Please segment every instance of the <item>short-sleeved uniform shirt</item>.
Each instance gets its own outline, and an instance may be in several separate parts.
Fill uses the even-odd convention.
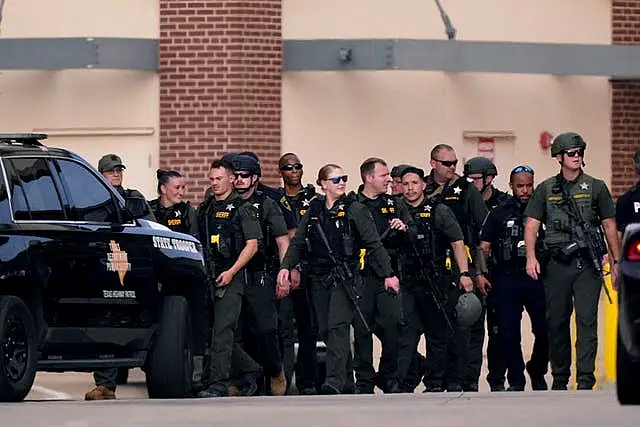
[[[640,182],[633,187],[618,198],[615,209],[615,215],[618,231],[624,232],[626,226],[632,223],[640,222]]]

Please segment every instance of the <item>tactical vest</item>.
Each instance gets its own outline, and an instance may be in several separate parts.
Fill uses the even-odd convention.
[[[199,223],[205,229],[200,233],[207,241],[202,241],[203,245],[208,245],[209,249],[217,270],[222,271],[220,268],[227,269],[235,262],[246,243],[243,232],[240,215],[238,213],[239,208],[247,202],[239,197],[229,202],[217,202],[211,197],[206,203],[210,204],[203,210],[204,214]]]
[[[184,233],[189,233],[190,226],[188,213],[190,208],[190,202],[180,202],[168,208],[163,207],[158,199],[153,199],[149,204],[155,217],[159,223],[166,226],[173,231]]]
[[[575,231],[575,220],[569,216],[567,203],[564,199],[561,185],[563,179],[560,174],[555,177],[547,180],[543,184],[545,187],[545,193],[547,198],[545,206],[546,226],[546,243],[551,248],[563,246],[568,243],[576,241],[577,237]],[[600,220],[597,215],[597,200],[594,200],[592,189],[594,180],[592,177],[586,174],[581,174],[575,183],[567,190],[570,196],[574,198],[584,220],[591,222],[595,228],[599,228],[600,224]],[[568,185],[565,181],[563,185]]]
[[[524,242],[524,222],[522,213],[517,208],[502,222],[500,230],[500,236],[497,245],[492,252],[494,260],[498,265],[511,262],[516,263],[526,263],[526,254]]]
[[[404,233],[399,233],[389,229],[389,224],[392,219],[398,218],[397,205],[397,201],[394,197],[387,194],[382,194],[375,199],[369,199],[361,193],[358,193],[358,199],[371,213],[384,246],[390,256],[394,257],[394,252],[402,247],[405,242],[404,237]]]
[[[273,266],[272,263],[277,257],[277,246],[271,228],[271,226],[264,213],[264,206],[265,200],[269,197],[263,192],[257,189],[252,196],[249,201],[257,210],[257,219],[260,225],[263,237],[258,241],[258,251],[247,264],[247,268],[251,271],[256,271],[271,270]]]
[[[486,202],[487,207],[489,211],[493,210],[504,202],[510,198],[508,194],[492,186],[492,195]]]
[[[324,206],[325,202],[325,197],[315,197],[311,202],[307,213],[305,214],[310,216],[306,234],[307,254],[311,262],[329,262],[329,253],[317,228],[319,224],[322,228],[335,257],[341,260],[353,260],[355,257],[355,251],[356,243],[353,231],[353,226],[348,216],[348,211],[351,200],[347,197],[343,198],[335,204],[333,208],[327,211]]]
[[[472,232],[473,228],[470,223],[471,219],[465,201],[467,200],[470,182],[463,177],[459,177],[455,182],[447,184],[440,194],[434,197],[435,203],[443,203],[452,210],[463,232],[465,245],[474,246],[478,243],[478,237]]]
[[[432,259],[445,257],[447,247],[442,235],[435,229],[435,219],[436,205],[430,201],[429,202],[426,198],[422,205],[415,207],[409,207],[409,211],[417,227],[416,246],[417,255],[423,259],[432,258]]]
[[[297,221],[299,222],[301,217],[305,215],[309,208],[311,201],[316,197],[316,193],[314,185],[309,184],[300,191],[296,196],[292,197],[286,197],[295,213]]]

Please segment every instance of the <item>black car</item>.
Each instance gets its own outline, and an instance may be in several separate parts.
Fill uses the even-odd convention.
[[[194,319],[206,319],[207,292],[202,248],[197,239],[143,219],[149,210],[145,199],[123,199],[93,167],[80,157],[66,150],[48,147],[40,142],[47,137],[41,134],[0,134],[0,401],[21,401],[30,392],[37,371],[90,371],[109,367],[126,368],[141,367],[145,370],[149,396],[153,398],[187,397],[192,395],[192,357],[195,336],[209,336],[195,326]]]
[[[620,279],[618,283],[618,297],[619,303],[618,326],[617,363],[617,394],[620,404],[640,404],[640,223],[628,225],[625,230],[622,243],[622,258],[620,268]]]

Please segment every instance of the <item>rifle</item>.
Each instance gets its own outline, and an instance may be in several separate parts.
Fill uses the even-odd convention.
[[[570,196],[566,187],[561,181],[560,188],[562,192],[564,200],[568,208],[567,213],[576,221],[576,226],[574,229],[578,242],[579,249],[586,249],[588,253],[592,265],[603,283],[604,290],[610,304],[612,304],[612,299],[608,289],[604,281],[604,274],[602,266],[602,258],[600,254],[606,251],[598,230],[590,222],[585,220],[574,198]]]
[[[215,241],[215,236],[210,235],[208,216],[213,203],[209,203],[205,210],[202,220],[204,227],[205,237],[202,242],[205,263],[206,283],[212,311],[214,306],[216,287],[216,282],[217,277],[211,247],[211,243],[217,243],[219,246],[219,235],[217,235],[217,241]]]
[[[428,285],[425,291],[432,299],[437,309],[443,316],[449,330],[453,331],[455,330],[450,318],[442,305],[441,301],[445,299],[446,295],[443,295],[433,281],[432,277],[429,273],[429,269],[416,247],[413,243],[411,247],[414,253],[415,257],[414,259],[418,261],[418,279],[419,279]],[[435,266],[431,265],[431,271],[435,272],[436,270]],[[430,264],[433,264],[432,260]]]
[[[357,293],[355,287],[354,275],[348,264],[344,261],[338,261],[329,243],[325,233],[322,227],[317,220],[315,223],[322,241],[328,252],[329,258],[333,266],[333,268],[330,276],[332,279],[333,285],[337,287],[341,282],[348,297],[352,303],[356,312],[357,313],[365,328],[369,334],[372,332],[360,308],[359,301],[360,297]]]

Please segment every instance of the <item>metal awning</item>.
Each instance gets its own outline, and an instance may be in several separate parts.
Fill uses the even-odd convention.
[[[0,70],[52,70],[93,68],[98,69],[115,69],[156,71],[158,67],[158,39],[128,38],[84,38],[0,38]]]
[[[494,42],[423,39],[310,39],[306,40],[285,40],[284,45],[284,71],[389,70],[435,70],[451,72],[476,72],[565,75],[607,76],[613,79],[640,79],[640,45],[607,45],[583,44]]]

